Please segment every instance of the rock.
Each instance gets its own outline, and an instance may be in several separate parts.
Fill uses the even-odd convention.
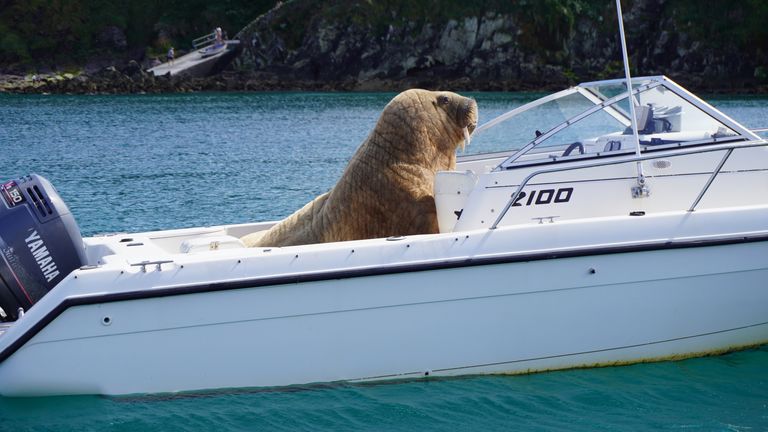
[[[620,75],[621,50],[617,42],[614,4],[582,5],[583,13],[562,13],[565,17],[558,22],[557,11],[543,17],[527,14],[534,2],[521,3],[518,12],[500,13],[488,7],[477,14],[441,21],[431,15],[409,19],[403,14],[389,11],[385,17],[368,2],[357,2],[342,19],[329,11],[338,6],[335,2],[312,9],[306,1],[286,2],[253,21],[237,36],[250,42],[250,49],[245,50],[237,65],[268,75],[273,80],[298,87],[308,80],[315,86],[345,87],[353,79],[355,88],[414,85],[425,82],[433,86],[461,83],[468,76],[473,88],[539,88]],[[724,83],[732,81],[728,77],[757,81],[754,70],[768,61],[768,56],[759,50],[753,55],[733,55],[744,49],[733,42],[725,42],[729,57],[716,55],[724,48],[714,49],[715,44],[695,40],[686,33],[691,24],[681,20],[677,3],[666,0],[635,0],[624,13],[632,66],[641,74],[670,73],[676,78],[691,76],[718,78]],[[554,39],[551,51],[542,50],[540,39]],[[297,16],[307,16],[298,22]]]
[[[768,68],[765,67],[767,66],[759,66],[754,69],[753,76],[757,79],[762,82],[767,82],[768,80]]]
[[[140,75],[142,69],[138,62],[134,60],[130,60],[127,65],[122,71],[123,74],[133,77],[133,76]]]
[[[471,52],[475,44],[477,38],[478,18],[466,18],[461,24],[456,21],[452,20],[447,23],[441,35],[435,54],[436,60],[446,64],[452,64],[464,60],[466,55]]]
[[[123,30],[116,26],[106,26],[101,32],[99,36],[99,42],[103,47],[122,51],[128,47],[127,39]]]

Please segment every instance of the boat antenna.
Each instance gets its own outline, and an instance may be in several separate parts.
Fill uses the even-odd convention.
[[[640,143],[635,105],[632,93],[632,88],[629,61],[627,50],[626,41],[623,23],[623,17],[620,0],[616,0],[616,4],[618,19],[620,38],[622,50],[624,67],[628,96],[628,100],[630,107],[631,125],[635,143],[635,152],[638,159],[641,155]],[[637,160],[637,185],[632,188],[632,196],[636,198],[647,196],[651,193],[646,184],[643,170],[642,161]]]

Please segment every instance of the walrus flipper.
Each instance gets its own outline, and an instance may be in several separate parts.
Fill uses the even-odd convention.
[[[276,247],[318,243],[324,241],[316,236],[317,230],[315,226],[315,219],[319,218],[329,193],[326,193],[319,196],[268,230],[264,233],[258,232],[245,236],[241,239],[247,247]]]

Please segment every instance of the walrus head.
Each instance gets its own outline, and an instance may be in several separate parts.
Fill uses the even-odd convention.
[[[418,148],[410,149],[426,157],[435,157],[451,155],[452,164],[455,164],[455,151],[460,145],[463,149],[477,125],[478,117],[477,105],[474,100],[455,93],[444,91],[431,91],[420,89],[411,89],[399,94],[386,106],[382,117],[388,125],[384,128],[406,139],[394,144],[402,148],[419,142]],[[424,148],[425,143],[437,153],[429,156],[430,150]]]
[[[447,111],[450,117],[452,117],[457,125],[461,128],[463,141],[460,142],[462,150],[464,150],[465,145],[469,144],[471,135],[476,128],[477,124],[477,105],[474,99],[464,97],[454,93],[448,92],[438,92],[433,105],[437,108],[441,108]]]

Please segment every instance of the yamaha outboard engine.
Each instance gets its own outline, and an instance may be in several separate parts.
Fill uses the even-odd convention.
[[[85,264],[85,252],[80,231],[71,213],[49,181],[39,175],[33,174],[25,177],[0,183],[0,321],[13,321],[17,319],[20,309],[27,310],[72,271]]]

